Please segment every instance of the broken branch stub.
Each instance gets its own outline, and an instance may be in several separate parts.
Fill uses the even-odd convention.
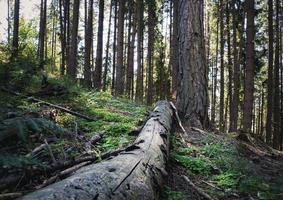
[[[169,133],[171,128],[173,111],[170,105],[167,101],[159,101],[156,106],[150,118],[141,131],[135,142],[137,145],[133,148],[127,149],[115,157],[109,159],[96,164],[92,164],[82,168],[66,179],[36,191],[23,197],[22,199],[46,199],[50,200],[54,199],[82,199],[86,200],[91,199],[103,200],[112,199],[158,199],[160,190],[166,175],[165,167],[168,156],[169,148]]]

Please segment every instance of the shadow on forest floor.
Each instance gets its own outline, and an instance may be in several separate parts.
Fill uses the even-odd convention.
[[[197,200],[202,198],[195,190],[187,184],[181,176],[185,175],[191,179],[194,184],[215,199],[228,200],[235,199],[260,199],[273,200],[283,199],[283,153],[272,149],[259,140],[250,137],[245,141],[240,141],[238,137],[226,135],[221,133],[215,133],[194,129],[186,128],[188,134],[186,138],[187,144],[183,144],[180,139],[176,135],[178,131],[172,137],[172,147],[168,169],[169,176],[167,180],[167,185],[163,194],[162,198],[174,200],[189,199]]]

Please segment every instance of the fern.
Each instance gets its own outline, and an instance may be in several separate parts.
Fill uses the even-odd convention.
[[[68,132],[63,128],[59,126],[53,122],[44,118],[36,118],[28,117],[22,116],[24,117],[18,117],[10,119],[4,120],[0,125],[0,140],[2,137],[2,140],[7,138],[11,136],[13,131],[16,131],[16,133],[19,139],[24,142],[27,142],[27,140],[29,133],[43,133],[48,131],[56,133],[63,133]]]

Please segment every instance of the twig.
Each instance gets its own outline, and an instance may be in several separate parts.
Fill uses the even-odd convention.
[[[215,200],[211,197],[200,188],[195,185],[187,176],[183,175],[182,174],[182,178],[192,187],[197,191],[197,193],[203,197],[208,200]]]
[[[21,192],[17,192],[13,193],[8,193],[0,194],[0,200],[9,199],[14,199],[19,197],[23,195],[23,193]]]
[[[37,147],[29,153],[25,156],[30,156],[34,157],[41,151],[48,146],[44,143],[45,144],[41,144],[41,145]]]
[[[53,104],[36,98],[21,94],[22,93],[15,92],[7,89],[3,87],[1,87],[1,90],[17,96],[20,96],[28,99],[29,100],[37,102],[41,104],[43,104],[57,109],[68,113],[75,116],[91,121],[96,121],[96,118],[94,117],[90,117],[85,115],[71,110],[64,107]]]
[[[187,133],[181,122],[180,117],[179,117],[177,109],[173,103],[174,102],[170,102],[170,104],[172,107],[177,121],[179,126],[185,135],[186,133],[187,135]]]
[[[53,162],[53,163],[57,163],[51,148],[48,143],[46,139],[44,139],[44,144],[45,142],[48,151]]]
[[[67,169],[62,171],[54,176],[53,176],[47,180],[42,184],[36,187],[36,189],[40,189],[55,182],[57,179],[58,178],[64,178],[68,175],[74,172],[82,167],[87,165],[91,163],[90,161],[86,161],[88,162],[84,162]]]

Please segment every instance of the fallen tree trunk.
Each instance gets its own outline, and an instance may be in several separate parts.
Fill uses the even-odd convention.
[[[134,148],[129,148],[117,156],[96,164],[92,164],[82,168],[66,179],[34,192],[23,197],[22,199],[46,199],[50,200],[55,199],[99,199],[103,200],[112,199],[158,199],[160,190],[163,182],[166,175],[165,166],[168,156],[169,148],[169,132],[171,127],[173,111],[169,103],[165,101],[159,101],[150,118],[141,131],[135,142]]]

